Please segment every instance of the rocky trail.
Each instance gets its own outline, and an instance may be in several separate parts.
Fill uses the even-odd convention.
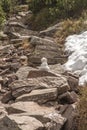
[[[76,115],[76,109],[77,103],[79,99],[77,94],[78,90],[78,77],[70,73],[64,71],[62,65],[61,65],[67,56],[65,55],[63,50],[61,46],[57,44],[55,40],[52,36],[56,29],[60,28],[60,26],[56,25],[45,30],[40,32],[33,31],[28,29],[26,23],[26,18],[30,16],[32,12],[21,12],[17,15],[12,17],[7,21],[3,30],[0,34],[0,130],[74,130],[75,125],[74,123]],[[43,57],[47,58],[49,67],[49,72],[39,68],[41,64],[41,60]]]

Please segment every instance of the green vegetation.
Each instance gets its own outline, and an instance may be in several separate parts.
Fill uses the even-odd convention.
[[[0,0],[0,27],[1,27],[5,19],[7,19],[12,13],[16,12],[16,9],[18,5],[22,4],[26,4],[28,0]]]
[[[65,19],[73,17],[75,17],[79,16],[84,9],[86,9],[87,5],[87,0],[0,0],[1,12],[3,14],[4,11],[5,16],[4,14],[2,18],[2,16],[1,14],[0,19],[2,19],[6,16],[7,19],[11,14],[15,12],[17,13],[17,10],[20,10],[20,7],[17,7],[21,4],[27,4],[29,5],[29,9],[33,11],[34,14],[31,19],[32,20],[28,19],[31,21],[27,21],[27,25],[28,23],[30,24],[31,22],[31,27],[33,27],[33,29],[40,30],[44,29],[50,25],[51,25],[57,21],[57,22],[61,20],[61,19]],[[2,21],[4,20],[0,20],[0,21],[4,22]],[[1,26],[1,22],[0,24]]]
[[[82,32],[82,31],[87,29],[87,27],[84,26],[86,26],[83,21],[83,18],[81,17],[77,19],[71,19],[73,18],[69,19],[63,20],[61,27],[61,29],[56,32],[54,36],[55,38],[56,36],[56,38],[58,42],[58,43],[63,44],[64,44],[66,37],[73,34],[77,33],[77,34],[81,32]]]
[[[17,4],[18,4],[18,0],[0,0],[0,28],[4,22],[4,20],[8,18],[10,15],[10,14],[14,12],[14,9]]]
[[[34,27],[37,31],[37,27],[39,31],[40,28],[40,30],[45,28],[49,25],[53,25],[51,24],[54,23],[56,21],[60,21],[61,19],[65,19],[73,17],[76,18],[74,17],[79,17],[79,16],[82,12],[85,8],[86,10],[87,4],[87,0],[82,0],[84,1],[80,0],[28,0],[29,4],[29,9],[31,9],[33,11],[34,15],[32,19],[32,21],[35,23],[32,25],[36,26]]]
[[[39,12],[42,8],[46,7],[49,8],[50,13],[56,15],[58,15],[58,12],[61,16],[59,17],[73,16],[75,12],[76,13],[80,11],[81,11],[86,8],[87,4],[87,1],[85,0],[81,1],[83,0],[30,0],[29,5],[30,9],[35,13]]]
[[[3,9],[3,10],[5,13],[9,13],[11,10],[11,0],[1,0],[1,5]]]

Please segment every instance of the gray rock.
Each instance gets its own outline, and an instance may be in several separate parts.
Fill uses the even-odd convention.
[[[23,94],[31,92],[33,90],[38,89],[42,89],[47,88],[45,89],[53,88],[57,88],[58,90],[58,94],[61,94],[69,90],[69,86],[68,86],[66,78],[62,77],[61,75],[57,75],[57,77],[52,77],[48,76],[36,78],[30,78],[26,80],[21,80],[15,81],[11,84],[9,86],[10,90],[11,88],[12,94],[14,97],[18,97]]]
[[[11,51],[12,49],[13,51],[14,47],[13,45],[6,45],[4,46],[0,46],[0,51],[5,54],[7,53],[8,55]]]
[[[47,130],[51,129],[54,130],[61,130],[62,129],[64,124],[65,124],[66,120],[67,119],[61,116],[62,115],[55,113],[54,113],[44,116],[51,119],[51,122],[47,122],[45,126]]]
[[[77,102],[78,100],[78,96],[73,90],[70,94],[70,92],[67,92],[59,96],[58,99],[61,101],[59,102],[71,104]]]
[[[29,72],[31,74],[32,71],[37,70],[37,69],[27,66],[24,66],[20,67],[18,71],[17,70],[16,74],[19,80],[24,80],[28,78]],[[32,75],[33,75],[33,74],[32,73]]]
[[[8,32],[8,37],[11,39],[18,39],[19,38],[20,40],[21,35],[19,33],[15,32]]]
[[[8,36],[5,34],[4,33],[2,30],[0,33],[0,40],[8,40]]]
[[[2,97],[1,99],[2,103],[7,103],[11,100],[13,100],[13,96],[12,96],[11,92],[5,92],[5,93]]]
[[[62,129],[67,130],[74,130],[74,125],[75,119],[77,115],[76,108],[77,110],[77,103],[75,103],[71,105],[68,105],[67,109],[63,112],[62,116],[66,118],[67,119],[67,123],[66,121],[64,128]]]
[[[25,115],[23,116],[28,116],[39,117],[40,115],[40,117],[45,115],[48,114],[56,112],[54,107],[49,107],[38,105],[37,103],[33,102],[29,101],[31,102],[25,101],[27,102],[19,101],[21,102],[17,102],[10,105],[6,106],[5,107],[9,115],[12,114],[20,114],[20,117],[23,113]]]
[[[71,91],[76,91],[77,92],[79,88],[78,83],[79,80],[77,80],[79,79],[72,76],[67,76],[67,80],[70,87]]]
[[[22,42],[22,39],[18,39],[20,38],[16,39],[11,39],[10,42],[11,44],[15,44],[14,45]]]
[[[32,63],[36,64],[37,65],[41,63],[41,61],[40,61],[42,57],[44,57],[48,59],[48,64],[56,64],[60,62],[61,64],[63,60],[62,51],[60,47],[60,46],[57,45],[54,41],[42,38],[41,38],[34,36],[33,36],[30,41],[30,43],[35,49],[34,50],[29,57],[29,61]]]
[[[27,25],[29,24],[29,20],[30,20],[32,16],[32,12],[30,11],[26,11],[28,12],[19,12],[19,16],[21,16],[21,19],[22,23],[23,23]]]
[[[36,119],[32,117],[24,116],[11,115],[9,116],[4,116],[0,118],[0,129],[3,130],[26,130],[24,129],[28,130],[31,129],[32,130],[36,130],[40,129],[43,130],[43,124],[39,121]]]
[[[54,73],[50,71],[48,72],[49,71],[39,70],[30,70],[28,75],[27,78],[35,78],[42,77],[46,76],[57,77],[57,74]]]
[[[62,23],[63,22],[59,23],[46,29],[47,30],[40,31],[40,35],[44,36],[48,36],[52,37],[56,31],[58,31],[62,29],[61,25],[62,27]]]
[[[49,89],[44,89],[34,90],[30,93],[28,94],[24,94],[16,99],[17,103],[19,101],[34,101],[40,104],[43,104],[49,101],[53,101],[56,100],[58,94],[57,93],[57,88],[53,88]]]
[[[3,79],[1,75],[0,78],[0,83],[3,83]]]
[[[22,23],[16,22],[8,22],[7,26],[14,27],[18,27],[25,28],[25,27]]]
[[[16,117],[17,115],[21,117],[30,116],[35,118],[42,122],[44,125],[44,129],[49,130],[49,129],[56,130],[58,129],[59,130],[62,128],[66,121],[66,118],[62,117],[59,113],[58,115],[58,111],[56,111],[54,107],[50,107],[40,106],[36,103],[32,102],[19,102],[15,103],[10,106],[6,108],[9,114],[12,114],[13,113]],[[24,113],[25,112],[27,113]],[[32,125],[32,122],[31,123]]]

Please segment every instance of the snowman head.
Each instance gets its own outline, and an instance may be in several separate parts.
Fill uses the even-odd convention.
[[[43,57],[41,60],[42,63],[47,62],[47,58]]]

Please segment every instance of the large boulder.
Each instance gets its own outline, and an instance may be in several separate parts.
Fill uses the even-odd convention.
[[[38,120],[32,117],[26,116],[19,116],[15,115],[17,116],[13,115],[9,115],[11,116],[4,116],[0,118],[0,129],[3,130],[26,130],[24,129],[28,130],[31,129],[32,130],[36,130],[40,129],[43,130],[43,124]]]
[[[50,71],[46,72],[48,71],[45,71],[38,69],[39,67],[36,68],[28,66],[24,66],[20,67],[16,73],[17,76],[19,80],[23,80],[29,78],[34,78],[46,76],[57,77],[57,75],[62,74],[65,72],[65,71],[62,66],[63,65],[57,64],[53,65],[49,65]],[[62,75],[61,76],[62,78]]]
[[[74,130],[75,126],[75,120],[77,116],[77,103],[73,103],[75,104],[67,105],[65,106],[67,107],[63,106],[63,108],[64,108],[61,114],[62,114],[63,117],[67,118],[67,122],[65,124],[63,129],[66,130]]]
[[[24,120],[28,117],[29,117],[29,116],[37,119],[44,124],[44,129],[42,130],[46,129],[47,130],[51,129],[54,130],[61,130],[61,129],[65,123],[66,122],[66,118],[62,117],[59,113],[58,115],[58,111],[56,111],[54,107],[50,107],[40,106],[36,103],[32,102],[18,102],[16,103],[15,103],[8,107],[7,108],[8,113],[11,114],[13,113],[14,115],[15,118],[16,116],[16,120],[19,116],[20,117],[26,118]],[[29,122],[30,127],[32,125],[33,125],[33,122],[32,121],[30,126],[30,124]],[[9,115],[9,117],[13,117],[12,115]]]
[[[29,93],[33,90],[38,89],[46,89],[57,88],[58,92],[58,96],[59,95],[69,90],[70,89],[68,83],[67,85],[67,81],[66,78],[62,77],[61,75],[57,75],[56,77],[47,76],[35,78],[31,78],[23,80],[17,80],[10,84],[9,87],[11,89],[13,97],[17,97],[16,98],[22,95],[23,94]]]
[[[25,101],[27,102],[20,101],[15,103],[14,103],[10,105],[5,106],[6,109],[9,115],[14,114],[20,114],[20,117],[23,113],[25,116],[29,116],[38,117],[39,121],[41,116],[43,117],[43,116],[48,114],[58,112],[54,110],[56,109],[53,107],[51,107],[41,106],[34,102],[29,101],[31,102]]]
[[[77,94],[73,91],[70,93],[71,92],[67,92],[65,93],[60,95],[58,98],[59,99],[61,103],[66,103],[71,104],[77,102],[78,100],[79,99]]]

